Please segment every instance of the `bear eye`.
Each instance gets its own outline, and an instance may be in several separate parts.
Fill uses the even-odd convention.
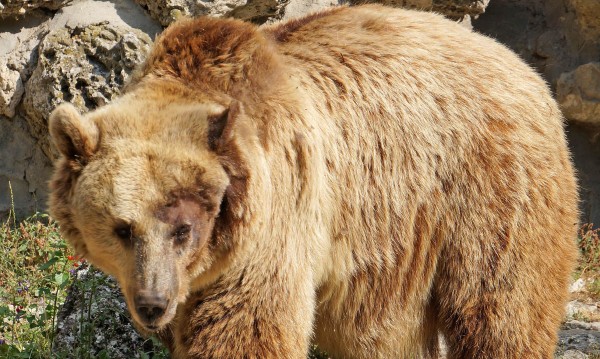
[[[122,240],[127,243],[130,243],[132,239],[132,229],[130,225],[125,224],[117,226],[114,230],[114,234]]]
[[[174,243],[179,245],[184,243],[188,238],[191,230],[191,226],[188,224],[182,224],[177,227],[174,232],[173,235],[175,241],[176,242]]]

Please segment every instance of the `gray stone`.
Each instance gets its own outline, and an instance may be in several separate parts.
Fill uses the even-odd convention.
[[[572,120],[593,124],[600,124],[600,62],[592,62],[578,67],[573,71],[562,74],[558,80],[557,87],[557,99],[566,117]]]
[[[33,70],[33,63],[32,58],[40,40],[47,33],[47,28],[44,24],[50,17],[42,15],[33,15],[19,20],[12,20],[4,21],[0,29],[0,115],[11,117],[15,116],[16,108],[24,93],[24,85]]]
[[[576,300],[567,303],[566,310],[566,317],[569,319],[584,319],[588,321],[600,319],[600,309],[595,302],[590,303],[586,303]]]
[[[247,0],[135,0],[142,6],[149,11],[150,14],[164,26],[168,25],[182,16],[197,16],[202,15],[223,16],[235,8],[246,4]]]
[[[310,11],[318,10],[329,6],[341,4],[338,0],[291,0],[287,1],[283,0],[135,0],[150,13],[152,17],[159,21],[163,26],[167,26],[182,17],[192,17],[204,15],[218,17],[232,17],[260,24],[280,19],[286,14],[286,18],[303,15]]]
[[[11,16],[23,16],[36,9],[41,8],[41,9],[56,10],[68,4],[71,0],[0,0],[0,19]]]
[[[156,35],[162,31],[161,26],[154,20],[139,6],[132,0],[113,0],[109,1],[93,0],[74,0],[70,5],[63,8],[52,18],[52,30],[66,26],[70,28],[84,27],[88,25],[103,23],[108,23],[116,27],[137,29],[143,32],[153,39]]]
[[[388,6],[408,8],[421,10],[432,11],[442,14],[449,18],[456,20],[466,19],[464,17],[475,18],[484,12],[490,0],[367,0],[367,2],[377,3],[381,3]],[[366,2],[359,0],[350,0],[349,2],[353,4],[361,4]]]
[[[18,116],[12,119],[0,116],[0,219],[6,218],[10,211],[14,209],[18,218],[22,218],[38,211],[44,211],[48,195],[47,182],[52,170],[51,163],[28,132],[26,122]]]
[[[457,19],[461,19],[469,15],[472,18],[476,18],[484,12],[490,1],[491,0],[433,0],[431,10],[436,12],[441,13],[450,18]]]
[[[26,91],[23,103],[23,108],[27,116],[33,136],[38,139],[45,153],[52,159],[56,155],[51,151],[47,128],[48,114],[61,102],[70,102],[81,111],[85,112],[109,102],[118,96],[120,88],[124,85],[136,64],[143,62],[151,44],[151,37],[136,29],[117,26],[105,22],[85,26],[77,25],[73,27],[67,26],[51,31],[39,45],[37,66],[26,85]]]
[[[342,0],[290,0],[284,8],[283,11],[283,19],[288,19],[301,16],[303,14],[309,13],[309,12],[323,9],[332,6],[338,5],[342,3]]]
[[[559,340],[558,344],[559,352],[565,352],[571,350],[587,354],[592,354],[596,355],[600,354],[600,332],[592,330],[578,329],[567,329],[559,331]]]
[[[574,350],[567,350],[561,355],[556,356],[557,359],[586,359],[590,356],[580,351]]]

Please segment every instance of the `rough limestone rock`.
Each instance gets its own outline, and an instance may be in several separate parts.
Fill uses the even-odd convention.
[[[83,78],[81,84],[92,81],[91,75],[102,74],[104,83],[95,87],[99,90],[108,88],[112,91],[118,91],[110,86],[122,81],[123,73],[117,69],[119,65],[126,74],[138,62],[142,60],[143,53],[152,38],[162,30],[161,26],[147,15],[145,11],[132,0],[97,1],[93,0],[73,0],[56,12],[36,10],[29,11],[23,16],[0,17],[0,220],[6,217],[13,204],[19,219],[45,209],[48,178],[51,172],[51,164],[47,154],[51,153],[48,143],[45,116],[56,101],[61,88],[62,73],[70,73],[66,85],[77,84],[77,76]],[[43,40],[45,44],[45,51],[51,54],[53,48],[61,53],[52,61],[45,55],[40,56],[47,62],[38,66],[39,45]],[[92,41],[88,35],[87,54],[79,44],[87,32],[101,28],[107,30]],[[86,58],[96,56],[100,58],[99,62],[87,62],[87,66],[79,66],[77,61],[65,61],[69,56],[73,57],[78,54]],[[47,71],[50,75],[54,71],[55,78],[44,78],[44,69],[49,66],[62,66]],[[71,33],[74,37],[67,39],[56,35],[63,32]],[[91,92],[90,106],[101,99]],[[37,66],[40,71],[31,82],[30,78]],[[29,107],[22,101],[27,93]],[[115,41],[110,40],[112,32],[116,32]],[[12,201],[8,185],[9,181],[12,188]],[[104,68],[102,61],[107,61],[108,67]],[[119,63],[118,56],[124,57]]]
[[[600,124],[600,62],[592,62],[578,67],[573,71],[562,74],[559,78],[557,84],[557,99],[566,117],[570,119],[587,123]]]
[[[47,25],[43,25],[50,17],[37,14],[28,17],[26,20],[4,20],[2,28],[6,31],[0,31],[0,115],[11,117],[15,116],[16,108],[24,93],[24,84],[33,70],[31,58],[39,43],[47,31]]]
[[[37,66],[26,85],[26,92],[23,105],[33,135],[40,140],[42,149],[49,157],[54,158],[50,149],[47,127],[47,118],[52,109],[61,103],[67,101],[73,103],[80,111],[84,112],[107,103],[118,95],[120,88],[124,85],[135,66],[143,61],[151,43],[150,37],[139,30],[119,27],[108,23],[99,23],[86,26],[64,27],[49,33],[40,44]]]
[[[555,358],[560,359],[588,359],[590,356],[586,354],[576,350],[567,350],[561,355],[559,355]]]
[[[467,15],[475,18],[484,12],[490,1],[491,0],[432,0],[432,6],[430,10],[441,13],[451,18],[458,19],[462,18]]]
[[[28,132],[26,121],[19,116],[9,120],[0,116],[0,218],[6,218],[10,210],[14,207],[17,217],[22,218],[44,209],[47,201],[47,180],[52,172],[52,164],[37,145],[35,141]]]
[[[22,16],[35,9],[42,8],[40,9],[56,10],[64,6],[72,0],[0,0],[0,19],[11,16]]]
[[[183,16],[197,16],[202,15],[223,16],[235,8],[246,4],[246,0],[216,0],[212,1],[200,0],[136,0],[141,6],[148,10],[150,14],[164,26],[168,25],[177,19]]]
[[[597,358],[600,354],[600,331],[597,330],[597,327],[592,327],[587,323],[578,322],[567,322],[559,333],[558,349],[557,353],[565,353],[563,358],[567,358],[566,354],[570,351],[572,352],[570,358],[576,358],[583,357],[580,355],[593,355]],[[580,357],[574,355],[576,354]]]
[[[260,24],[280,19],[287,19],[325,8],[345,3],[356,4],[362,4],[368,2],[381,3],[389,6],[411,8],[438,12],[454,19],[462,19],[466,16],[475,17],[484,12],[485,8],[490,0],[348,0],[216,0],[135,0],[165,27],[182,16],[193,16],[206,15],[219,17],[228,16]]]

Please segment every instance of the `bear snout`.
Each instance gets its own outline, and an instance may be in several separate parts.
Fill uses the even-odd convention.
[[[134,301],[135,309],[142,323],[149,329],[156,329],[159,327],[155,324],[165,313],[169,304],[169,300],[168,296],[161,292],[150,290],[140,290],[134,297]]]

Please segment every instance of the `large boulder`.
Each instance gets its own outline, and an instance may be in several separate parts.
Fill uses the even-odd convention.
[[[490,0],[348,0],[216,0],[135,0],[165,27],[183,16],[190,17],[202,15],[221,17],[226,16],[238,18],[243,20],[261,24],[267,22],[271,22],[283,18],[285,19],[302,15],[308,12],[345,3],[354,4],[361,4],[369,2],[381,3],[389,6],[411,8],[437,12],[457,20],[467,17],[475,17],[483,13]]]
[[[27,122],[18,115],[12,119],[0,118],[0,218],[6,218],[13,209],[18,218],[22,218],[38,211],[42,211],[45,207],[47,199],[47,181],[52,171],[51,163],[28,131]]]
[[[66,101],[75,105],[80,111],[85,112],[109,102],[117,96],[136,65],[142,62],[152,42],[148,35],[136,29],[120,27],[109,23],[99,23],[83,26],[63,27],[50,32],[39,45],[37,66],[26,85],[26,92],[23,102],[23,107],[30,125],[31,133],[40,141],[41,147],[50,158],[55,157],[50,148],[47,127],[48,114],[59,104]]]
[[[46,15],[37,13],[19,20],[11,19],[3,20],[0,29],[0,116],[6,116],[10,118],[15,115],[17,106],[20,102],[24,93],[24,85],[33,70],[34,61],[31,60],[35,52],[40,41],[46,33],[48,29],[46,24],[50,17]]]
[[[600,124],[600,62],[592,62],[577,67],[574,71],[562,73],[557,82],[557,99],[562,108],[563,112],[567,118],[585,123]]]
[[[49,112],[57,103],[70,99],[79,105],[80,110],[86,111],[109,100],[115,95],[133,67],[143,60],[152,38],[163,28],[132,0],[93,1],[89,0],[77,0],[70,2],[60,2],[62,9],[56,10],[57,1],[44,1],[45,11],[32,9],[42,1],[0,0],[5,9],[0,14],[0,220],[5,218],[13,208],[20,219],[35,212],[44,210],[47,198],[47,182],[51,173],[51,162],[52,152],[47,135],[47,117]],[[5,17],[8,8],[14,8],[18,3],[29,8],[24,14]]]

